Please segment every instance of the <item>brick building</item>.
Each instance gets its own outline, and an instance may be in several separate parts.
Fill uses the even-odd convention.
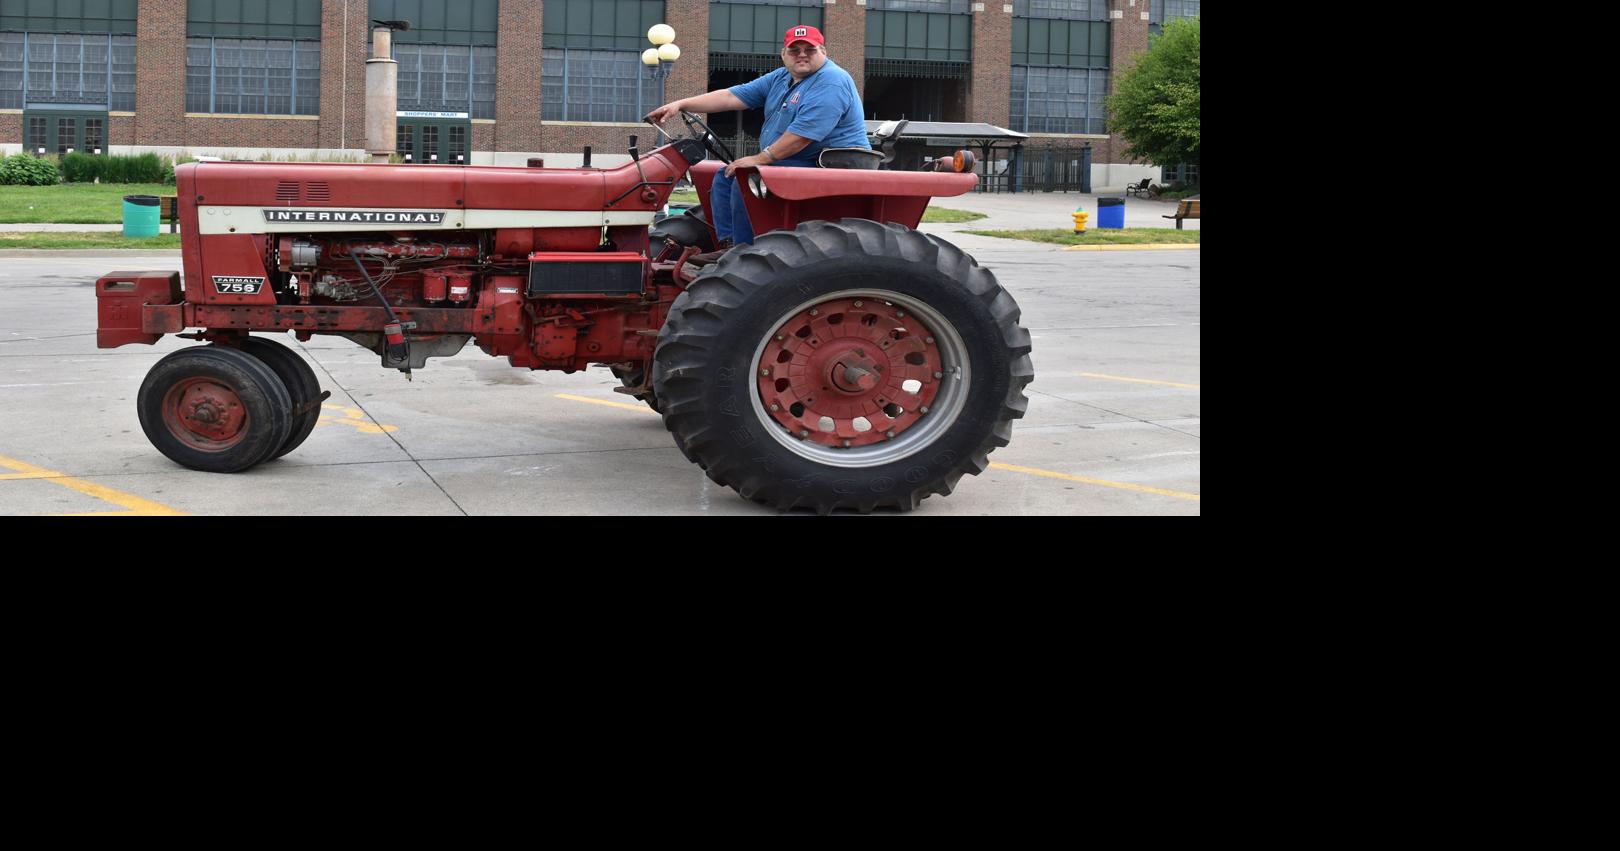
[[[869,118],[988,123],[1027,134],[1026,150],[1092,148],[1094,185],[1117,186],[1161,170],[1129,161],[1120,142],[1106,133],[1102,102],[1114,78],[1148,47],[1149,33],[1169,18],[1197,16],[1202,0],[773,0],[24,0],[0,0],[0,151],[162,152],[257,157],[263,154],[362,158],[365,153],[365,70],[374,19],[411,21],[411,30],[394,35],[398,74],[398,151],[415,163],[517,164],[539,154],[552,166],[578,165],[582,146],[593,145],[597,165],[622,163],[628,135],[638,134],[647,148],[653,131],[635,119],[660,103],[748,80],[779,65],[780,34],[792,23],[811,23],[825,31],[830,56],[856,79]],[[640,62],[649,25],[673,25],[681,55],[661,79]],[[747,150],[759,117],[732,113],[713,117],[716,131]]]

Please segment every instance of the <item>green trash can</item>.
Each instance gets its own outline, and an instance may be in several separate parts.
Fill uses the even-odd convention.
[[[160,223],[160,200],[158,196],[146,195],[123,196],[123,235],[127,238],[142,238],[158,236]]]

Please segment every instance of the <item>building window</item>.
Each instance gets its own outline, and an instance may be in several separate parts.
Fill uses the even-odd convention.
[[[84,153],[93,154],[105,153],[105,135],[104,120],[97,118],[89,118],[84,120]]]
[[[105,104],[111,110],[134,110],[135,37],[125,35],[4,32],[0,34],[0,109],[19,109],[30,103]]]
[[[1150,24],[1161,25],[1168,20],[1196,18],[1200,16],[1201,0],[1152,0],[1150,10]]]
[[[577,121],[635,123],[650,111],[664,103],[663,79],[653,79],[644,71],[639,52],[547,48],[544,53],[542,119],[549,121]]]
[[[957,14],[971,14],[971,0],[869,0],[868,6],[869,10],[893,11],[914,11]]]
[[[1108,6],[1107,0],[1014,0],[1014,16],[1025,17],[1078,20],[1107,20]]]
[[[29,120],[28,137],[28,147],[27,152],[34,154],[43,153],[46,145],[47,135],[47,118],[30,116]]]
[[[186,111],[196,113],[282,115],[319,115],[320,42],[309,41],[194,37],[187,39],[186,74]]]
[[[1087,69],[1013,66],[1011,80],[1010,129],[1030,133],[1100,134],[1105,132],[1106,117],[1103,102],[1108,90],[1108,72],[1100,69]]]
[[[394,57],[398,61],[397,108],[402,111],[433,111],[464,112],[474,119],[493,119],[495,115],[496,52],[494,47],[476,47],[461,45],[400,44],[394,44]]]

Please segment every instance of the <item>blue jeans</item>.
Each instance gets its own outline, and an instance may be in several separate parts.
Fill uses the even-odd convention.
[[[723,170],[716,173],[711,186],[710,199],[712,208],[711,219],[719,239],[731,239],[733,245],[751,244],[755,237],[742,195],[742,188],[735,178],[727,176]]]

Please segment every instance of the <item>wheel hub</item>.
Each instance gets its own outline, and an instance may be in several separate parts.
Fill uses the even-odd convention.
[[[817,303],[789,317],[773,333],[761,352],[758,373],[758,393],[772,420],[803,440],[835,448],[853,448],[875,444],[897,437],[927,417],[945,375],[941,352],[930,330],[901,306],[873,298],[840,298]]]
[[[248,412],[233,389],[212,379],[198,378],[178,383],[167,393],[163,407],[165,424],[176,437],[195,448],[214,450],[228,448],[244,436]]]

